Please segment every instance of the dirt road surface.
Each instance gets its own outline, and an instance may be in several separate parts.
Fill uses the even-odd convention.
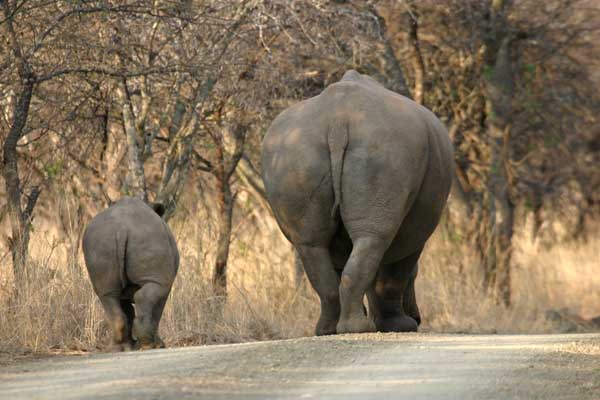
[[[377,334],[346,335],[233,345],[191,347],[140,352],[63,357],[14,365],[0,369],[0,399],[369,399],[600,399],[600,334],[560,335],[450,335],[428,334]]]

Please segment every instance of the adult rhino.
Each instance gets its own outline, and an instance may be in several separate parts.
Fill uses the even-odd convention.
[[[451,187],[453,164],[453,149],[446,130],[433,113],[407,98],[386,89],[372,78],[351,70],[346,72],[340,81],[329,86],[320,94],[287,109],[274,120],[263,140],[262,155],[262,174],[268,200],[280,227],[299,255],[309,280],[320,298],[321,314],[316,329],[316,335],[353,332],[384,331],[416,331],[421,319],[416,301],[414,284],[418,269],[418,260],[425,244],[439,221]],[[365,315],[363,299],[368,294],[369,316]]]
[[[179,253],[173,236],[168,226],[161,217],[164,212],[162,205],[154,204],[152,208],[138,198],[124,197],[92,219],[86,228],[83,238],[83,249],[86,266],[95,292],[100,299],[112,331],[113,350],[120,351],[129,350],[133,347],[144,349],[164,347],[164,343],[158,335],[158,328],[164,307],[179,266]]]

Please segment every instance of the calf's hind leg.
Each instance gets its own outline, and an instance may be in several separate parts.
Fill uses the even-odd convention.
[[[127,318],[121,307],[119,299],[110,295],[104,295],[100,299],[106,314],[112,333],[112,351],[128,351],[132,349]]]
[[[135,312],[134,307],[132,303],[132,300],[128,299],[123,299],[123,297],[120,301],[120,305],[126,317],[127,321],[127,329],[126,333],[129,341],[133,343],[132,333],[132,329],[135,316]]]
[[[153,320],[155,324],[155,333],[154,344],[156,348],[166,348],[164,341],[159,337],[158,332],[158,328],[167,299],[168,295],[167,292],[167,296],[160,300],[155,306],[153,312]]]
[[[132,335],[135,338],[140,349],[147,349],[164,347],[164,344],[158,335],[158,329],[160,320],[165,303],[169,293],[169,288],[151,282],[143,285],[134,295],[134,300],[136,307],[135,318],[133,324]]]

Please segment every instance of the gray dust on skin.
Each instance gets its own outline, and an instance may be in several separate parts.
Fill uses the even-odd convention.
[[[342,335],[234,345],[195,347],[129,353],[57,358],[40,362],[33,362],[0,369],[0,399],[118,399],[190,399],[194,398],[227,399],[453,399],[500,398],[504,399],[535,398],[598,399],[600,395],[600,334],[574,335],[458,335],[374,333],[357,335]],[[586,347],[592,351],[579,353],[571,350]]]

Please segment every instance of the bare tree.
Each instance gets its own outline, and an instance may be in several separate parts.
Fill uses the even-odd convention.
[[[9,130],[3,141],[2,175],[4,180],[7,197],[8,214],[11,226],[11,235],[8,239],[8,246],[11,252],[15,279],[18,287],[25,282],[26,269],[25,271],[29,244],[30,230],[33,215],[33,211],[41,191],[40,186],[34,186],[27,192],[23,186],[20,178],[17,148],[18,142],[27,134],[25,130],[38,77],[31,63],[30,58],[35,51],[35,47],[29,49],[15,28],[15,21],[18,17],[17,3],[6,0],[1,3],[3,10],[3,16],[2,27],[5,32],[5,39],[13,56],[6,61],[9,66],[14,65],[16,72],[14,76],[18,83],[14,86],[13,93],[15,99],[13,108],[10,113]],[[7,68],[6,64],[2,66]]]
[[[233,210],[237,193],[233,192],[231,186],[231,179],[243,153],[246,127],[235,122],[226,127],[221,121],[217,124],[219,131],[207,128],[216,148],[216,162],[211,171],[217,181],[218,205],[218,218],[219,236],[217,242],[217,251],[213,276],[213,286],[218,296],[225,296],[227,292],[227,269],[229,254],[229,248],[231,240],[232,218]],[[229,138],[231,148],[228,152],[226,142]]]
[[[595,175],[575,154],[586,147],[586,137],[579,128],[592,122],[589,112],[598,104],[597,96],[586,89],[591,87],[591,65],[573,61],[591,49],[590,33],[599,30],[598,11],[587,2],[575,0],[555,0],[538,7],[532,3],[497,0],[482,2],[410,2],[378,1],[378,10],[385,18],[388,39],[395,45],[395,56],[402,68],[408,85],[417,99],[440,116],[447,124],[456,149],[455,176],[447,229],[480,255],[482,282],[499,303],[510,305],[512,237],[516,221],[515,208],[530,204],[535,214],[536,226],[542,225],[541,209],[553,200],[558,187],[565,184],[586,188]],[[595,201],[589,193],[581,196],[580,210],[590,210]]]
[[[490,163],[487,181],[488,185],[488,205],[487,209],[490,228],[485,270],[485,284],[497,293],[498,297],[506,306],[510,305],[511,299],[510,281],[514,207],[509,194],[509,181],[507,169],[510,130],[511,98],[515,86],[512,75],[511,46],[517,35],[511,31],[507,18],[511,2],[506,0],[492,0],[489,13],[489,23],[485,37],[484,70],[484,88],[488,144],[490,151]]]

